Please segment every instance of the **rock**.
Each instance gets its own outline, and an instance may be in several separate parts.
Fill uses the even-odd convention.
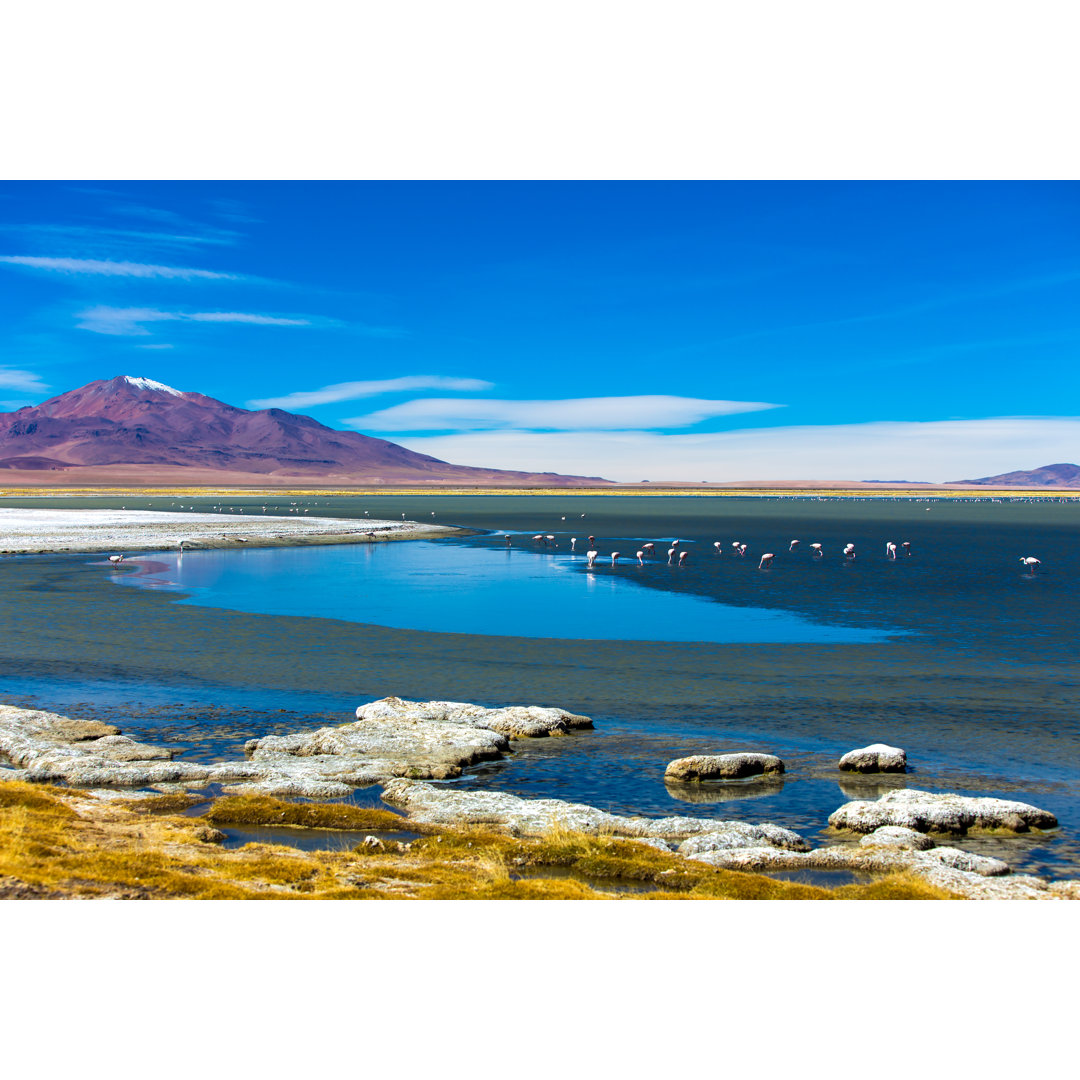
[[[696,834],[714,832],[740,824],[720,822],[710,819],[683,817],[650,818],[617,816],[587,805],[551,799],[526,799],[500,792],[459,790],[396,779],[385,786],[382,799],[389,804],[404,809],[411,820],[434,824],[484,824],[504,827],[515,836],[541,835],[555,828],[632,838],[646,837],[667,840],[680,840]],[[783,833],[798,840],[797,835],[773,826],[777,835]],[[747,829],[760,828],[755,826],[742,826]]]
[[[933,841],[927,836],[922,833],[908,828],[897,826],[883,826],[864,836],[860,842],[862,846],[867,847],[879,846],[915,850],[927,850],[934,847]]]
[[[764,847],[713,850],[689,856],[692,860],[728,869],[765,873],[800,869],[843,870],[875,876],[898,872],[910,872],[938,887],[967,898],[978,899],[1043,899],[1080,898],[1080,888],[1073,889],[1070,883],[1049,883],[1038,877],[1008,874],[1007,863],[947,848],[920,851],[838,845],[803,852]]]
[[[658,837],[635,837],[632,841],[649,846],[667,853],[671,853],[674,849],[673,843]]]
[[[508,737],[484,727],[440,721],[419,720],[400,716],[376,721],[364,720],[334,728],[325,727],[309,733],[266,737],[248,742],[245,747],[252,767],[272,772],[270,765],[287,766],[295,775],[300,772],[323,779],[347,780],[349,776],[358,777],[357,786],[403,776],[420,779],[448,779],[460,776],[463,768],[483,761],[499,759],[509,747]]]
[[[732,753],[719,755],[700,755],[677,759],[669,763],[665,771],[665,781],[692,782],[707,780],[728,780],[764,774],[781,774],[785,771],[782,761],[776,756],[758,753]]]
[[[379,838],[372,835],[365,836],[360,846],[373,850],[384,851],[386,847],[385,843]]]
[[[225,833],[209,826],[201,826],[195,829],[194,834],[195,838],[201,842],[208,843],[223,843],[227,838]]]
[[[771,824],[756,825],[738,822],[718,822],[712,830],[691,837],[678,846],[679,854],[689,857],[705,852],[741,848],[771,847],[796,851],[810,851],[810,844],[802,837],[790,830]]]
[[[117,734],[118,728],[89,721],[81,721],[42,711],[0,705],[0,752],[23,771],[23,779],[36,782],[63,782],[86,788],[117,786],[142,787],[165,783],[205,780],[210,773],[207,766],[174,763],[170,760],[177,751],[141,744]]]
[[[842,756],[838,766],[840,770],[864,773],[893,773],[906,771],[906,752],[902,749],[882,744],[873,744],[866,747],[850,751]]]
[[[970,830],[1000,830],[1024,832],[1031,828],[1050,829],[1058,825],[1055,815],[1025,803],[982,797],[967,797],[949,793],[938,794],[906,788],[886,793],[875,802],[857,801],[846,803],[829,817],[831,827],[862,833],[870,833],[882,826],[901,826],[921,832],[942,832],[962,835]]]
[[[438,701],[416,702],[391,696],[356,708],[356,718],[361,721],[414,720],[438,723],[464,724],[493,730],[510,738],[531,737],[543,737],[555,734],[566,734],[573,730],[590,729],[594,726],[590,718],[568,712],[562,709],[531,706],[513,706],[491,709],[468,703]]]

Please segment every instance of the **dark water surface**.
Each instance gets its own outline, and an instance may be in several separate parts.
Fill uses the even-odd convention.
[[[247,737],[343,722],[360,702],[390,694],[477,702],[557,704],[593,716],[597,730],[566,738],[517,742],[511,758],[476,768],[458,784],[583,801],[619,812],[682,813],[788,825],[813,839],[839,804],[901,785],[1018,798],[1055,812],[1063,827],[1043,837],[964,842],[1029,870],[1073,874],[1080,868],[1080,677],[1076,644],[1080,627],[1080,506],[1075,503],[593,497],[391,496],[330,500],[231,500],[237,514],[303,509],[340,516],[434,521],[487,531],[466,538],[374,546],[185,553],[182,569],[173,553],[118,572],[91,555],[0,558],[0,685],[7,701],[112,719],[129,733],[190,748],[186,756],[206,760],[239,753]],[[668,788],[663,767],[675,756],[739,749],[778,753],[789,769],[782,783]],[[838,754],[876,740],[905,747],[913,769],[906,778],[865,780],[835,770]],[[209,509],[217,500],[126,499],[125,507]],[[118,506],[121,499],[1,500],[0,505]],[[569,552],[571,535],[582,552],[591,533],[602,556],[591,573]],[[685,567],[666,566],[666,550],[676,536],[690,553]],[[660,558],[640,568],[633,556],[645,540],[654,540]],[[885,541],[911,541],[912,557],[886,560]],[[1019,567],[1024,554],[1043,560],[1035,576]],[[777,553],[771,570],[756,569],[764,551]],[[536,533],[555,536],[556,548],[532,543]],[[744,559],[729,554],[736,539],[749,547]],[[840,557],[848,542],[857,545],[854,562]],[[824,559],[811,558],[813,541],[823,543]]]

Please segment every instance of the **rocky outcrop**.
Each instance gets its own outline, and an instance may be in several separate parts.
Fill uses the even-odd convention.
[[[499,826],[518,836],[540,835],[554,828],[625,837],[679,840],[703,833],[726,833],[733,843],[738,835],[757,844],[774,842],[770,837],[788,844],[802,842],[798,835],[774,826],[755,826],[691,817],[644,818],[617,816],[587,805],[552,799],[526,799],[500,792],[461,790],[396,779],[385,786],[382,800],[405,811],[411,820],[432,824],[482,824]]]
[[[665,780],[682,783],[712,780],[730,780],[766,774],[782,774],[784,770],[783,762],[777,756],[759,753],[732,753],[719,755],[697,755],[674,760],[669,763],[665,771]]]
[[[533,737],[567,734],[573,730],[592,729],[593,723],[589,717],[574,714],[560,708],[529,706],[511,706],[491,709],[468,703],[438,701],[416,702],[391,696],[356,708],[356,718],[363,721],[390,721],[409,720],[439,723],[461,724],[488,729],[512,738]]]
[[[906,772],[907,763],[904,749],[878,743],[850,751],[841,757],[838,764],[839,770],[863,773],[891,773]]]
[[[899,848],[911,850],[927,850],[934,847],[934,843],[927,835],[908,828],[897,826],[883,826],[862,837],[860,844],[865,847],[884,847]]]
[[[82,787],[135,786],[207,780],[210,770],[205,766],[176,762],[171,759],[181,751],[142,744],[118,734],[119,728],[91,721],[82,721],[43,711],[0,705],[0,753],[21,771],[21,778],[36,782],[65,782]]]
[[[711,830],[691,837],[678,846],[679,854],[690,857],[709,852],[737,848],[771,847],[793,851],[810,851],[810,844],[795,832],[772,824],[750,824],[739,822],[716,822]]]
[[[1025,803],[984,797],[967,797],[949,793],[938,794],[912,789],[902,789],[886,793],[874,802],[856,801],[845,804],[830,816],[828,824],[834,828],[868,834],[883,826],[900,826],[922,832],[938,832],[962,835],[971,830],[998,830],[1017,833],[1025,832],[1032,828],[1051,829],[1058,825],[1055,815]]]

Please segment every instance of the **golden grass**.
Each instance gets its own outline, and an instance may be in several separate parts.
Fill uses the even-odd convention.
[[[259,825],[351,830],[413,830],[404,818],[388,810],[360,807],[344,804],[292,803],[269,796],[253,795],[221,796],[203,816],[214,825]]]
[[[27,896],[36,889],[67,896],[180,897],[215,899],[276,898],[599,899],[629,892],[653,899],[945,899],[950,895],[908,875],[894,875],[872,883],[831,890],[708,866],[629,840],[556,829],[538,838],[516,838],[488,827],[419,827],[389,812],[334,804],[296,804],[261,796],[218,798],[205,816],[195,818],[173,815],[164,799],[181,809],[184,798],[152,796],[140,811],[137,801],[100,799],[86,792],[0,781],[0,877],[25,884]],[[221,850],[205,822],[429,832],[408,845],[386,842],[383,846],[307,852],[276,844],[250,844],[235,850]]]

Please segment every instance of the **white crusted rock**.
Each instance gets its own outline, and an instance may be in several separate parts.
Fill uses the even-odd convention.
[[[501,826],[517,836],[540,835],[554,828],[562,828],[589,833],[634,838],[648,837],[669,840],[681,840],[696,834],[713,832],[740,824],[690,817],[645,818],[614,815],[587,805],[552,799],[526,799],[501,792],[462,790],[395,779],[384,786],[383,800],[406,811],[410,819],[421,822],[447,825],[469,823]],[[778,834],[796,835],[773,826]],[[747,825],[746,829],[760,828]]]
[[[899,826],[882,826],[863,837],[860,842],[862,846],[867,847],[875,846],[897,848],[912,850],[927,850],[934,847],[934,843],[928,836],[915,830]]]
[[[1026,833],[1030,828],[1047,829],[1056,827],[1058,822],[1053,814],[1025,803],[984,797],[967,797],[949,793],[933,793],[907,788],[886,793],[875,801],[853,801],[842,806],[829,817],[831,827],[862,833],[869,833],[882,826],[901,826],[922,832],[942,832],[962,835],[970,830],[997,830]]]
[[[842,770],[863,773],[888,773],[905,772],[907,764],[905,750],[879,743],[850,751],[840,758],[838,767]]]
[[[356,708],[357,721],[386,721],[411,720],[441,723],[461,724],[490,729],[511,738],[548,736],[593,727],[592,719],[557,708],[530,706],[510,706],[492,709],[469,703],[440,701],[417,702],[390,696]]]
[[[714,829],[691,837],[678,846],[678,853],[688,857],[711,851],[738,848],[772,847],[796,851],[810,851],[810,844],[795,832],[772,824],[751,824],[740,822],[717,822]]]
[[[760,753],[731,753],[718,755],[697,755],[674,760],[669,763],[665,771],[665,780],[685,783],[710,780],[728,780],[766,774],[782,774],[784,770],[783,762],[777,756]]]

